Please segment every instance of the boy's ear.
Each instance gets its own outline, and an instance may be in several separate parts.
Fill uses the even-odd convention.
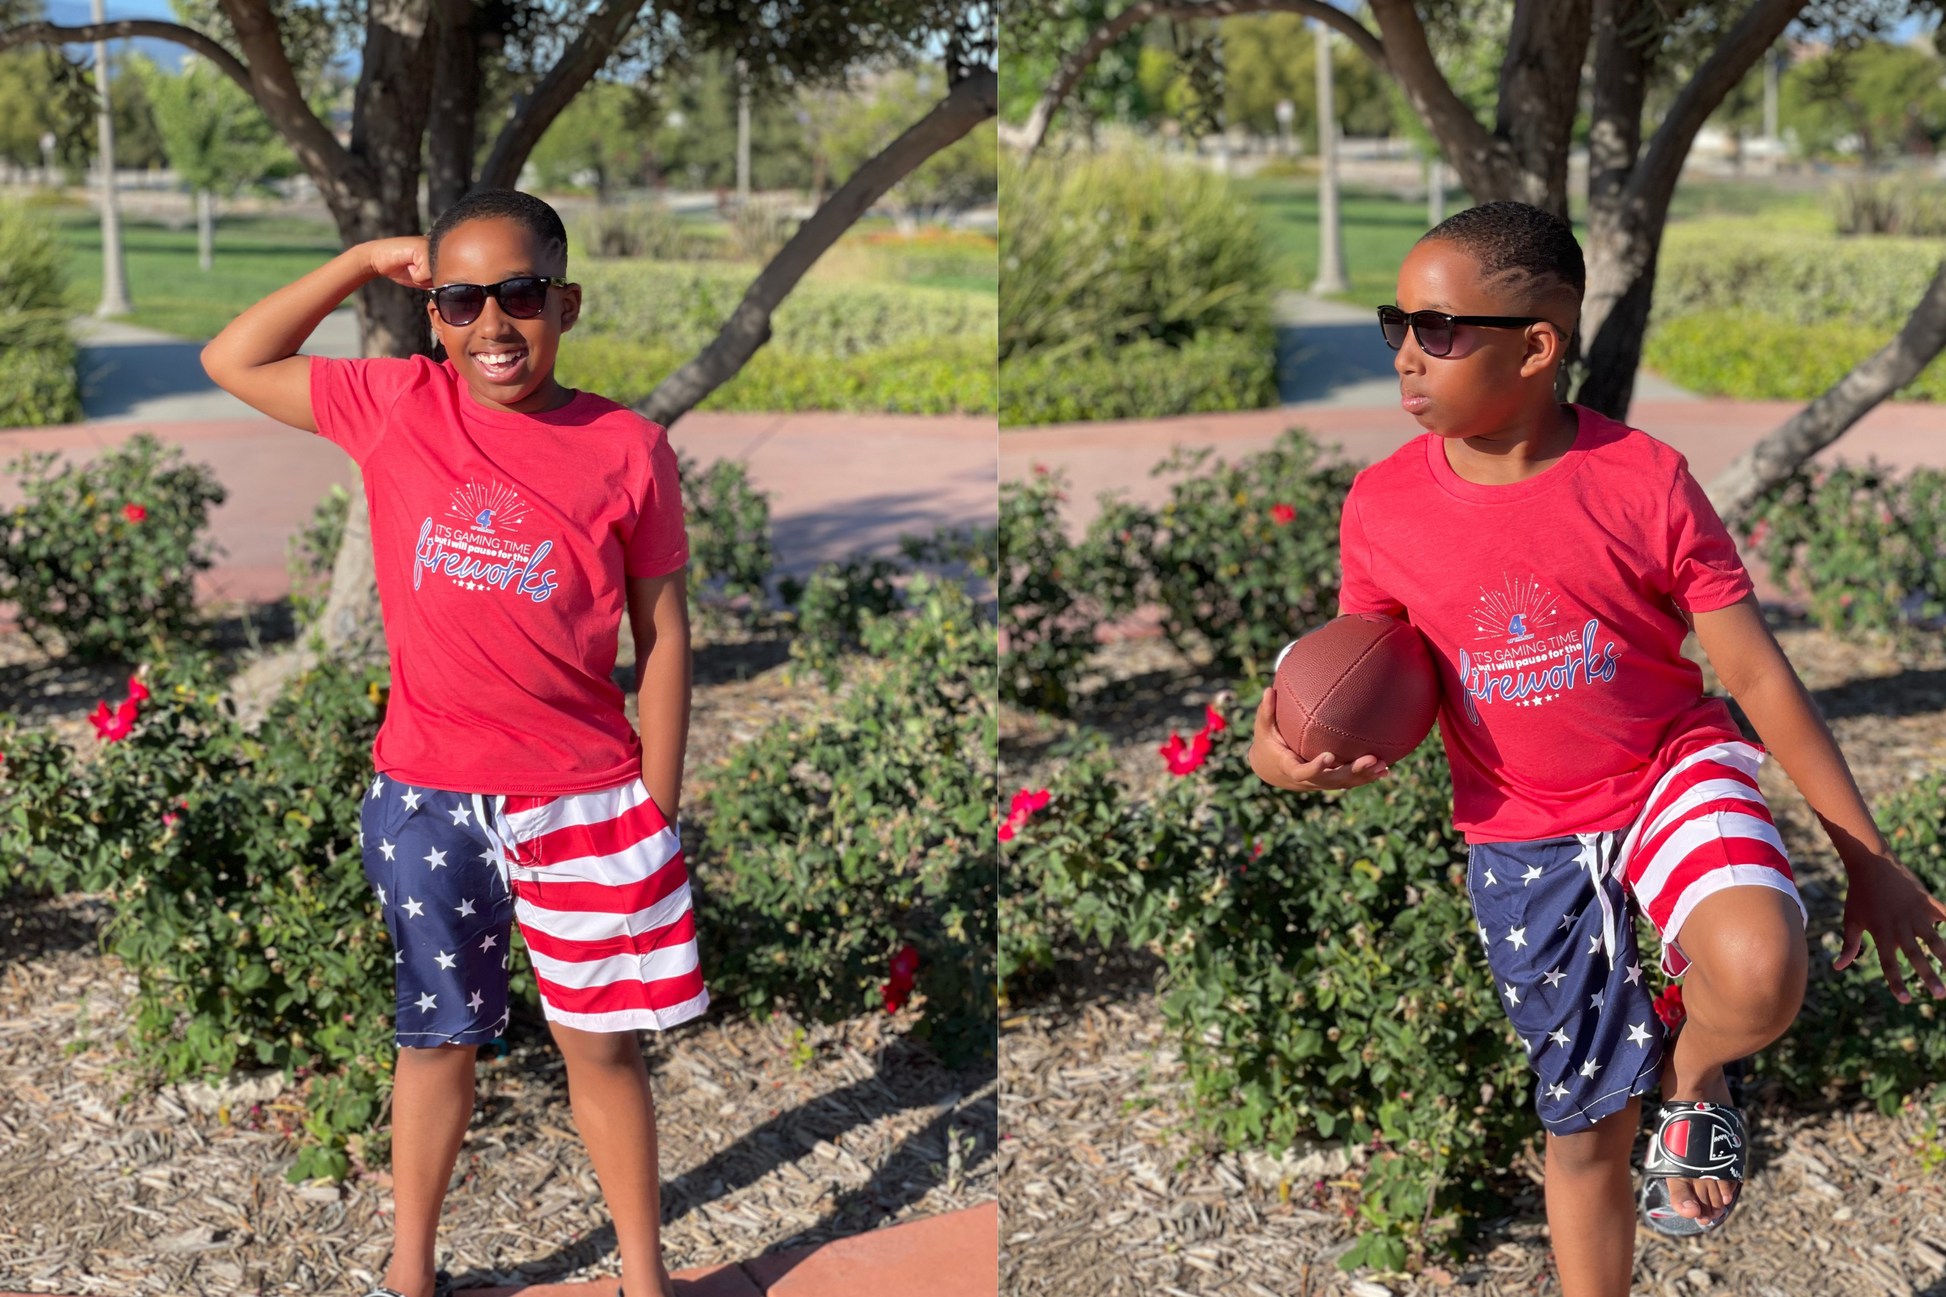
[[[579,284],[571,284],[561,289],[563,297],[560,330],[564,333],[570,330],[578,319],[582,298],[582,290]]]

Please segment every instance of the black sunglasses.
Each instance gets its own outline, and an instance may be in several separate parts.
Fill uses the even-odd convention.
[[[1550,322],[1541,317],[1522,317],[1453,315],[1430,310],[1407,313],[1394,306],[1381,306],[1376,309],[1385,343],[1395,351],[1403,346],[1409,324],[1420,346],[1430,357],[1445,358],[1452,349],[1456,325],[1504,328],[1514,328]]]
[[[440,316],[449,326],[462,326],[472,323],[479,317],[489,296],[495,298],[506,315],[518,319],[536,318],[543,312],[549,287],[570,287],[570,281],[556,277],[518,276],[490,285],[458,283],[442,285],[431,290],[431,297]]]

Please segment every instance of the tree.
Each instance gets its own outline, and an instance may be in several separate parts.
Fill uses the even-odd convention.
[[[230,198],[259,181],[275,166],[289,158],[289,153],[252,97],[199,56],[190,56],[177,74],[166,74],[149,59],[138,57],[128,62],[129,79],[141,82],[153,109],[156,125],[171,166],[194,193],[197,208],[199,266],[208,271],[213,263],[214,197]]]
[[[76,26],[8,19],[19,11],[0,0],[0,48],[137,36],[170,40],[202,56],[256,100],[318,189],[346,244],[420,232],[419,192],[424,157],[436,159],[429,181],[435,212],[473,187],[512,187],[545,131],[603,69],[626,64],[651,82],[708,50],[745,58],[757,88],[835,80],[866,59],[911,58],[933,43],[945,50],[949,91],[922,119],[866,164],[807,221],[757,278],[712,346],[668,378],[640,407],[665,425],[734,374],[769,336],[769,315],[817,257],[891,185],[995,111],[992,12],[968,0],[877,0],[869,6],[832,5],[818,0],[599,0],[590,8],[545,0],[384,0],[361,6],[310,4],[298,0],[182,0],[183,22],[135,19]],[[368,522],[361,488],[349,516],[319,631],[329,651],[374,651],[382,643]],[[422,296],[381,278],[354,298],[365,354],[402,356],[430,349]],[[345,142],[307,101],[305,78],[355,48],[359,69]],[[497,86],[509,90],[509,109],[478,162],[489,124],[482,93]]]
[[[938,66],[887,69],[864,80],[857,92],[838,101],[823,127],[821,138],[831,163],[841,174],[852,170],[879,151],[938,94],[943,77]],[[992,132],[974,132],[932,156],[892,187],[889,195],[904,211],[909,223],[928,213],[967,207],[993,198],[997,189],[997,142]]]
[[[1932,0],[1903,4],[1883,0],[1514,0],[1510,7],[1472,0],[1370,0],[1366,7],[1376,27],[1322,0],[1137,0],[1062,53],[1019,137],[1029,157],[1040,145],[1054,114],[1087,72],[1091,61],[1138,25],[1156,18],[1226,17],[1247,12],[1287,12],[1313,17],[1336,29],[1394,81],[1476,202],[1515,198],[1567,216],[1567,164],[1571,132],[1585,97],[1588,126],[1589,192],[1584,243],[1589,272],[1570,393],[1582,403],[1619,419],[1626,415],[1649,315],[1659,248],[1673,191],[1696,132],[1795,20],[1851,45],[1915,12],[1937,10]],[[1883,378],[1901,368],[1881,352],[1819,399],[1819,417],[1786,424],[1732,468],[1744,483],[1771,483],[1777,466],[1827,432],[1833,438],[1889,393]],[[1428,30],[1480,24],[1496,12],[1509,14],[1491,125],[1480,118],[1449,81]],[[1946,328],[1946,292],[1928,292],[1894,347],[1902,360]],[[1749,499],[1743,488],[1718,500],[1719,508],[1734,514]]]

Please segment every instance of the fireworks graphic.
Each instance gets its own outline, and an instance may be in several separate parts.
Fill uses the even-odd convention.
[[[1478,639],[1501,639],[1510,644],[1524,642],[1554,623],[1557,616],[1556,598],[1552,589],[1542,586],[1534,577],[1519,578],[1508,576],[1501,591],[1492,591],[1482,588],[1480,598],[1471,611]]]
[[[449,514],[462,520],[473,530],[490,533],[515,527],[526,515],[528,508],[511,488],[496,481],[489,485],[472,482],[452,493]]]

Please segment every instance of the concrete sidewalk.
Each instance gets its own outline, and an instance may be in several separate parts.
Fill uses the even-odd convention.
[[[671,428],[672,443],[703,466],[723,457],[746,461],[754,486],[770,495],[772,528],[780,572],[802,575],[820,563],[858,552],[893,553],[901,533],[929,533],[937,527],[992,526],[997,512],[997,421],[991,416],[911,416],[864,414],[752,414],[691,412]],[[0,430],[0,464],[26,451],[51,450],[82,461],[145,430],[211,467],[230,494],[212,514],[212,538],[219,550],[219,566],[204,577],[204,598],[272,601],[288,591],[285,547],[332,485],[350,486],[356,467],[333,443],[245,410],[249,417],[171,421],[107,420],[47,428]],[[0,477],[0,506],[19,502],[19,492],[11,477]]]

